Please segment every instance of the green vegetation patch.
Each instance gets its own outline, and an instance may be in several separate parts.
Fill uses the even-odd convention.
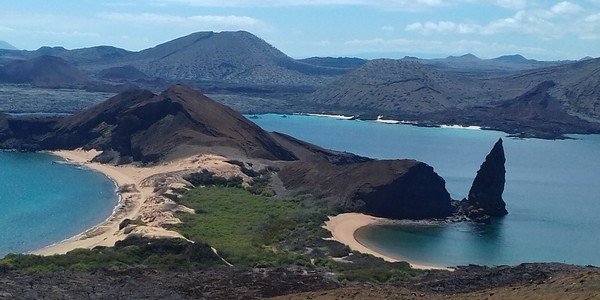
[[[240,186],[237,180],[218,178],[208,173],[198,173],[194,176],[195,184],[215,182],[223,185],[198,186],[191,190],[181,190],[181,197],[173,195],[172,200],[194,209],[196,213],[176,213],[182,222],[171,227],[195,243],[180,239],[149,239],[132,236],[110,248],[78,249],[65,254],[45,257],[36,255],[10,254],[0,261],[0,272],[8,270],[18,270],[30,272],[47,272],[65,270],[87,270],[108,269],[115,270],[138,267],[185,270],[203,268],[223,264],[221,258],[212,252],[211,246],[217,249],[221,257],[235,265],[253,267],[275,267],[295,265],[318,269],[333,273],[342,281],[365,281],[386,282],[410,277],[416,272],[406,263],[386,263],[381,259],[351,251],[346,246],[331,240],[323,240],[330,235],[322,226],[329,211],[319,209],[315,203],[309,204],[298,199],[281,199],[254,194]],[[130,220],[122,226],[141,223],[137,220]],[[334,260],[329,257],[345,258],[344,262]]]
[[[201,243],[193,243],[180,239],[151,239],[135,237],[131,237],[123,241],[117,242],[114,247],[97,247],[93,249],[78,249],[71,251],[64,255],[43,256],[20,254],[10,254],[0,260],[0,269],[12,269],[30,272],[47,272],[65,270],[86,270],[84,271],[103,269],[117,270],[133,267],[149,267],[161,269],[196,269],[223,263],[212,251],[208,245]]]
[[[275,243],[282,239],[282,235],[294,229],[297,225],[293,217],[298,214],[301,208],[299,202],[292,200],[285,200],[256,195],[240,188],[212,186],[196,188],[185,193],[178,202],[195,210],[197,214],[181,213],[175,215],[183,221],[172,228],[183,234],[186,238],[196,241],[202,241],[216,248],[225,259],[234,264],[240,264],[261,267],[285,264],[295,264],[306,265],[310,264],[308,257],[274,247]]]
[[[233,264],[257,267],[263,267],[287,265],[299,265],[314,268],[321,268],[333,273],[342,281],[368,281],[383,282],[409,278],[416,272],[410,268],[409,263],[388,263],[379,258],[354,252],[348,258],[350,262],[340,262],[332,260],[329,256],[340,257],[347,256],[351,253],[347,247],[334,241],[322,240],[330,234],[322,226],[327,214],[314,207],[306,207],[297,199],[279,199],[253,194],[241,188],[217,186],[195,188],[186,192],[176,201],[195,210],[197,214],[181,213],[176,214],[183,221],[172,228],[178,231],[191,240],[204,242],[216,248],[222,257]]]
[[[315,264],[332,271],[341,281],[378,282],[382,282],[395,281],[403,279],[408,279],[416,275],[419,271],[411,268],[407,262],[388,263],[381,259],[369,255],[353,252],[352,256],[345,262],[336,261],[329,259],[319,259],[315,260]]]
[[[243,181],[241,177],[236,176],[228,179],[223,177],[217,176],[212,172],[205,169],[201,170],[203,171],[189,174],[183,178],[192,184],[192,185],[197,186],[208,186],[215,185],[220,186],[235,187],[239,187],[242,185]]]

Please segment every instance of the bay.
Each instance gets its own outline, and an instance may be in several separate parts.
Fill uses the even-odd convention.
[[[112,212],[118,201],[115,184],[103,174],[77,166],[65,163],[58,157],[44,153],[0,152],[0,257],[8,253],[20,253],[36,250],[76,235],[104,221]]]
[[[476,172],[497,139],[503,137],[507,161],[506,186],[504,196],[509,214],[490,225],[464,223],[441,226],[375,226],[363,228],[356,234],[360,242],[391,256],[416,262],[449,266],[472,264],[491,265],[514,264],[525,262],[558,262],[600,265],[600,170],[600,135],[575,135],[570,140],[552,140],[507,138],[504,132],[455,128],[429,128],[406,125],[386,124],[369,121],[352,121],[321,117],[293,115],[286,116],[267,114],[252,120],[266,130],[281,132],[333,150],[347,151],[369,157],[385,159],[410,158],[429,163],[446,181],[446,186],[454,200],[466,197]]]

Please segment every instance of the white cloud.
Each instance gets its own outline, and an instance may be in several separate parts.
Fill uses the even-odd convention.
[[[430,45],[437,43],[434,41],[423,41],[419,40],[399,39],[391,39],[375,38],[373,39],[359,39],[349,40],[344,42],[345,45],[358,46],[384,46],[388,47],[392,46],[396,47],[409,46],[414,46],[420,44],[426,43]]]
[[[395,30],[394,26],[382,26],[381,29],[382,31],[391,32]]]
[[[470,3],[483,2],[490,5],[513,9],[524,9],[527,5],[527,0],[425,0],[265,0],[259,1],[237,0],[230,0],[226,1],[218,0],[145,0],[149,3],[160,6],[175,4],[204,7],[277,7],[300,6],[369,6],[381,8],[408,10],[421,10],[434,7],[441,7],[465,3]]]
[[[322,47],[331,45],[332,44],[330,40],[321,40],[319,41],[311,43],[316,46]]]
[[[418,22],[410,24],[405,27],[405,30],[410,31],[415,31],[419,32],[423,34],[440,33],[453,33],[466,34],[475,33],[481,30],[481,26],[476,24],[464,23],[456,23],[448,21],[440,21],[438,22],[428,22],[422,23]]]
[[[572,3],[567,1],[563,1],[563,2],[558,3],[551,8],[550,11],[556,15],[563,16],[575,16],[582,12],[583,8],[577,4]]]
[[[512,17],[495,20],[482,27],[481,34],[513,33],[534,35],[543,38],[556,38],[563,34],[561,30],[545,16],[546,11],[539,11],[533,12],[523,11],[519,11]]]
[[[600,40],[600,13],[596,13],[588,16],[580,23],[579,29],[580,37],[585,40]]]
[[[183,5],[203,7],[281,7],[304,6],[363,6],[376,7],[382,9],[413,11],[419,11],[432,8],[443,7],[465,3],[475,3],[479,0],[256,0],[252,1],[244,0],[230,0],[226,1],[220,0],[145,0],[150,4],[158,6],[179,5]],[[527,6],[527,0],[485,0],[485,2],[491,5],[507,8],[517,9],[521,9]]]
[[[488,0],[487,2],[492,5],[517,10],[525,8],[527,5],[527,1],[525,0]]]
[[[459,1],[427,0],[381,0],[377,1],[371,0],[258,0],[254,1],[240,0],[231,0],[227,1],[217,0],[148,0],[155,5],[163,6],[175,4],[204,7],[279,7],[302,6],[373,6],[383,8],[416,10],[431,7],[445,6]]]
[[[203,27],[225,29],[223,28],[235,29],[245,27],[249,27],[262,25],[263,22],[254,18],[246,16],[226,15],[227,16],[213,15],[179,16],[178,15],[160,14],[145,13],[139,14],[117,13],[109,13],[105,14],[100,14],[99,17],[106,20],[142,24],[166,24],[189,27]]]
[[[518,10],[513,16],[499,19],[493,20],[485,24],[453,22],[451,21],[441,21],[417,22],[406,25],[405,30],[417,32],[424,35],[436,34],[473,34],[490,35],[504,33],[532,35],[544,39],[556,39],[568,34],[576,34],[582,39],[597,39],[600,29],[600,20],[597,20],[599,14],[597,10],[591,9],[586,16],[583,8],[579,5],[567,1],[563,1],[552,6],[546,9],[540,8],[525,10]]]

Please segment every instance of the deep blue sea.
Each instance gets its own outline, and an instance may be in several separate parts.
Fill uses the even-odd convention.
[[[502,136],[506,155],[507,179],[504,196],[509,214],[490,225],[480,225],[465,223],[431,227],[421,226],[374,226],[365,228],[357,236],[361,242],[391,256],[416,262],[450,266],[470,264],[497,265],[527,262],[559,262],[600,265],[600,135],[574,136],[576,140],[513,139],[498,131],[416,127],[408,125],[395,125],[364,121],[350,121],[319,117],[301,116],[260,115],[254,122],[267,130],[282,132],[327,148],[346,151],[375,158],[413,158],[430,164],[446,181],[447,189],[455,200],[466,196],[477,170],[496,140]]]
[[[115,184],[101,173],[73,165],[61,163],[61,159],[50,154],[34,153],[0,152],[0,258],[8,253],[20,253],[34,250],[47,246],[78,234],[103,221],[111,214],[118,201]]]

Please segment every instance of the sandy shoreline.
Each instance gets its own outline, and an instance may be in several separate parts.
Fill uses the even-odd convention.
[[[103,222],[75,236],[30,253],[41,255],[63,254],[78,248],[93,248],[97,246],[110,246],[132,234],[154,238],[185,238],[177,232],[164,229],[165,225],[181,223],[172,214],[177,211],[190,211],[190,209],[179,205],[162,195],[167,189],[185,186],[185,182],[182,178],[183,174],[206,169],[220,176],[228,177],[235,176],[245,177],[237,166],[227,163],[225,158],[217,155],[198,155],[158,165],[147,167],[141,167],[130,164],[118,166],[98,163],[90,161],[100,152],[96,151],[70,150],[49,152],[59,157],[70,163],[82,166],[102,173],[115,182],[120,199],[112,214]],[[369,248],[359,242],[355,236],[357,230],[366,226],[391,222],[390,220],[357,213],[346,213],[330,217],[325,223],[325,228],[331,232],[334,240],[347,245],[353,250],[363,253],[370,254],[390,262],[396,262],[401,260],[386,255]],[[440,266],[419,264],[408,261],[414,269],[450,269]],[[119,230],[119,226],[124,219],[139,220],[143,221],[145,225],[130,225]]]
[[[408,260],[394,258],[367,247],[358,241],[355,236],[357,230],[366,226],[393,222],[388,219],[375,217],[358,213],[344,213],[336,216],[330,216],[328,221],[325,222],[325,228],[331,232],[333,239],[350,247],[352,250],[371,255],[381,258],[389,262],[407,261],[414,269],[434,269],[453,270],[450,268],[441,266],[421,264],[408,261]]]
[[[90,161],[100,152],[94,151],[72,150],[66,151],[62,150],[49,153],[60,157],[69,163],[80,165],[102,173],[114,181],[117,186],[120,199],[112,214],[103,222],[71,238],[32,252],[33,254],[46,255],[63,254],[77,248],[92,248],[98,246],[110,246],[132,234],[156,238],[184,238],[181,234],[163,228],[164,225],[175,224],[181,221],[172,215],[177,211],[190,211],[190,209],[179,205],[161,194],[170,188],[181,187],[185,184],[182,178],[183,174],[204,169],[226,176],[239,175],[239,168],[225,162],[225,158],[214,155],[200,155],[178,160],[171,162],[149,167],[140,167],[133,165],[123,165],[117,166]],[[120,230],[119,226],[124,219],[139,220],[145,222],[144,226],[130,225]]]

